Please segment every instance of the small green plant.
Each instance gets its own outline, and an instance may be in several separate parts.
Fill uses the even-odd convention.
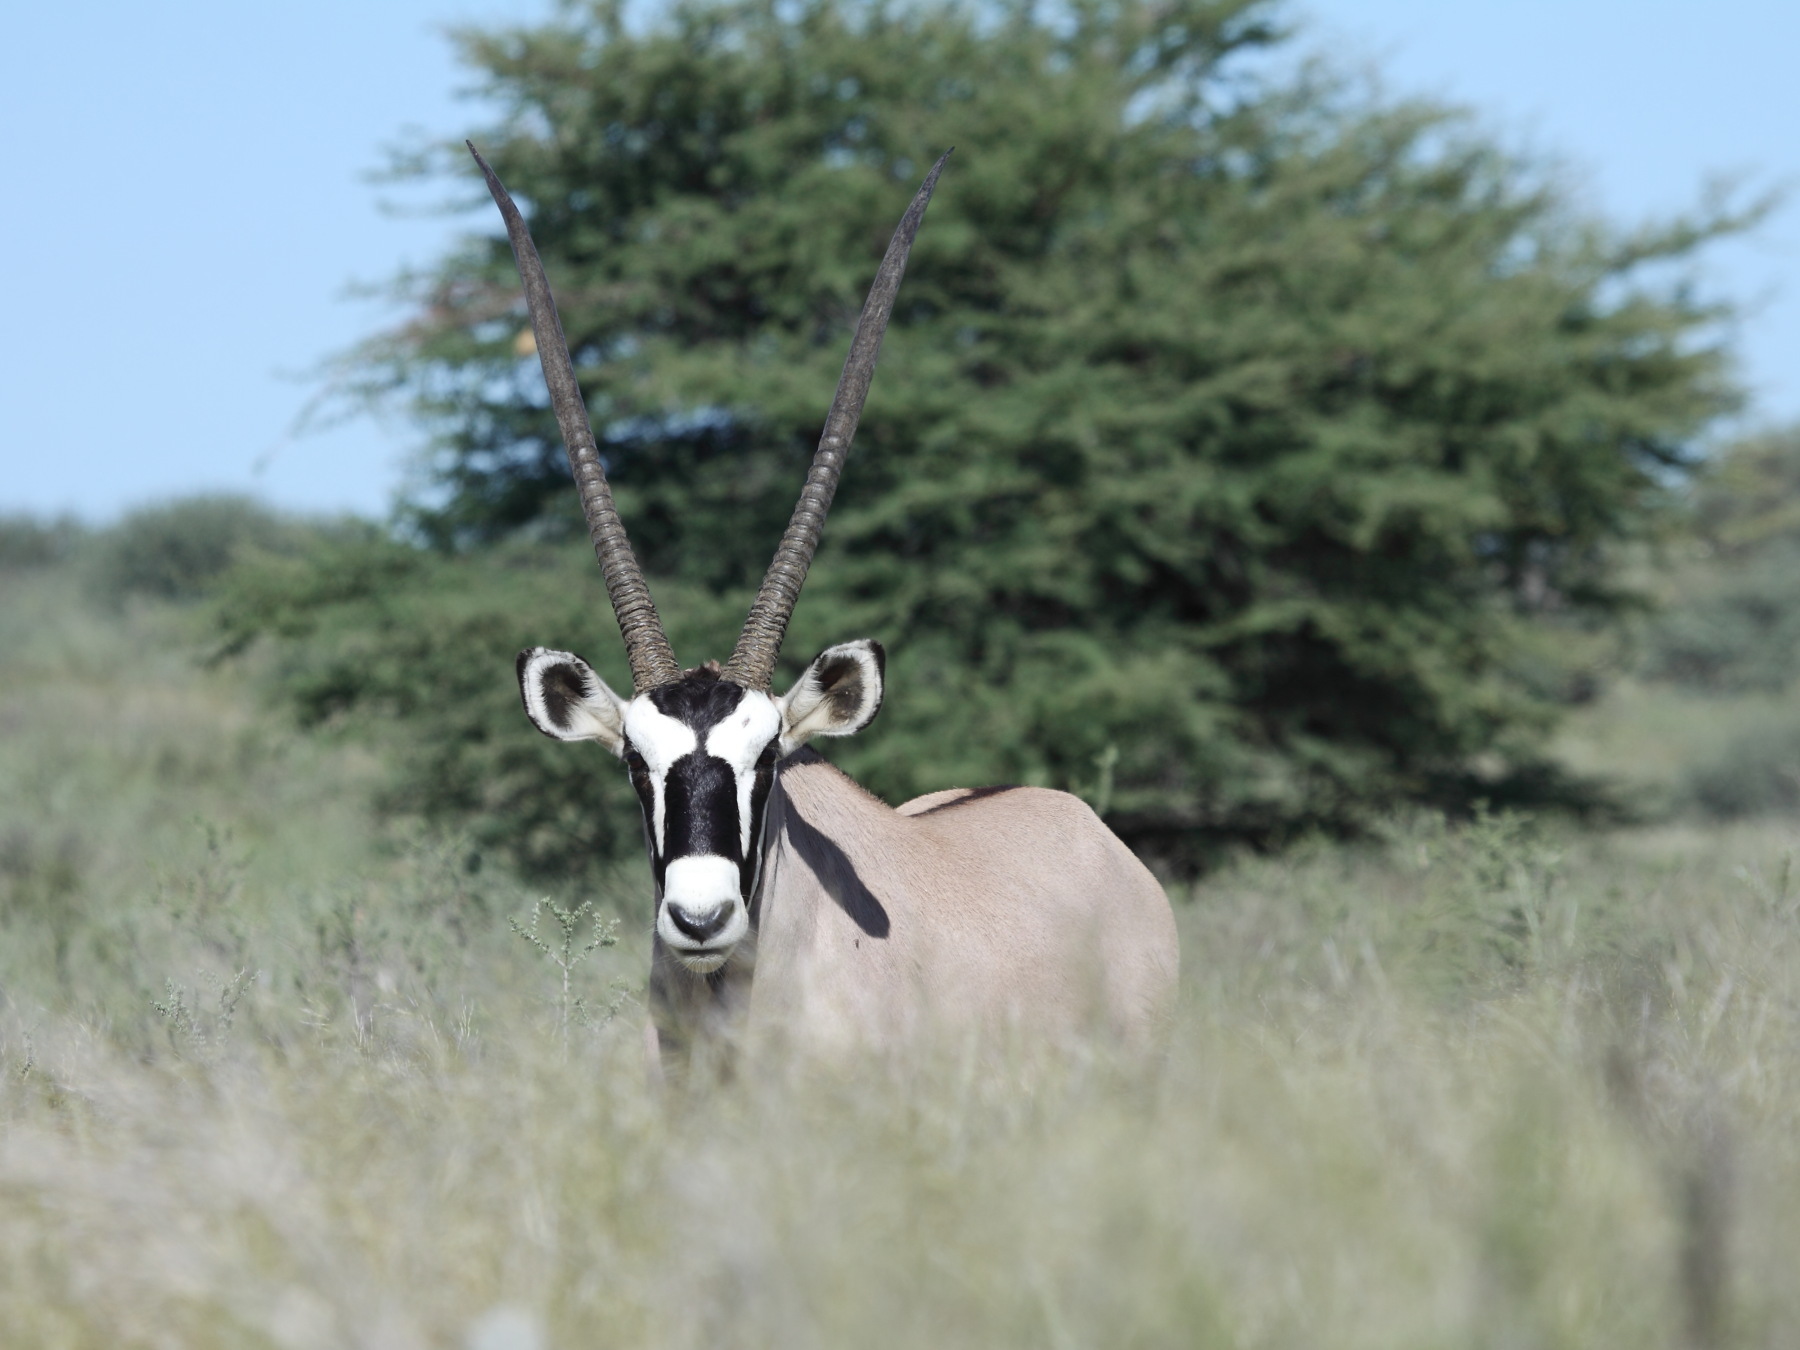
[[[197,814],[191,818],[191,829],[200,836],[202,847],[201,859],[187,873],[160,880],[156,901],[176,928],[192,936],[219,964],[241,968],[248,964],[248,940],[239,904],[249,856],[236,845],[233,828]]]
[[[1573,949],[1580,906],[1560,892],[1565,858],[1542,822],[1525,813],[1482,808],[1468,821],[1457,825],[1437,814],[1396,815],[1376,824],[1391,864],[1409,871],[1421,882],[1420,904],[1403,912],[1417,950],[1427,954],[1440,978],[1455,970],[1459,979],[1501,978],[1509,984],[1542,967],[1547,958]]]
[[[590,1026],[594,1019],[584,999],[573,992],[572,972],[598,948],[616,946],[618,919],[592,916],[592,935],[584,945],[579,945],[579,934],[584,918],[589,917],[593,902],[587,899],[570,909],[564,909],[546,896],[533,903],[529,928],[510,915],[508,921],[513,931],[536,947],[560,972],[560,992],[558,1002],[558,1034],[566,1054],[571,1021]],[[542,914],[547,908],[559,931],[551,940],[541,936],[539,931]],[[599,1021],[609,1020],[617,1010],[619,1000],[615,998]]]
[[[165,980],[165,998],[151,1002],[153,1011],[167,1023],[171,1044],[179,1051],[184,1044],[204,1050],[217,1046],[232,1025],[237,1007],[245,991],[257,979],[257,972],[245,968],[227,980],[205,971],[200,978],[215,994],[210,1007],[197,991],[186,988],[172,979]]]

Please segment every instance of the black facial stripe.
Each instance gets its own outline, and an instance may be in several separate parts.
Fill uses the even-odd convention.
[[[719,758],[697,750],[674,761],[664,781],[665,857],[670,858],[701,855],[711,855],[738,860],[740,848],[736,777],[729,764]]]
[[[777,747],[774,742],[763,752],[753,770],[755,776],[750,797],[750,819],[752,823],[750,846],[740,861],[740,892],[747,900],[753,899],[762,849],[762,841],[767,815],[766,807],[774,779]],[[758,918],[753,909],[752,920]]]
[[[655,834],[653,784],[646,763],[638,752],[627,744],[622,754],[633,787],[638,795],[643,815],[646,841],[657,887],[661,887],[663,871]]]

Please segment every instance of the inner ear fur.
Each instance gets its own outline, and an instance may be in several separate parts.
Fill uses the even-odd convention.
[[[862,639],[830,647],[815,658],[780,702],[783,721],[782,741],[784,754],[793,751],[815,736],[850,736],[870,724],[881,707],[884,691],[885,652],[877,641]]]
[[[522,700],[528,716],[541,733],[562,741],[597,740],[616,756],[624,748],[623,721],[625,701],[620,699],[582,658],[572,653],[544,648],[522,650],[516,662]]]

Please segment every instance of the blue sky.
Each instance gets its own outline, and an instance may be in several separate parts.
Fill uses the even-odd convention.
[[[347,288],[431,259],[466,221],[382,211],[395,194],[366,181],[387,146],[415,129],[451,134],[484,120],[441,32],[450,23],[524,22],[550,12],[547,0],[321,0],[281,5],[174,0],[155,6],[63,0],[10,13],[0,60],[0,121],[8,130],[9,208],[0,224],[12,318],[0,333],[0,511],[70,512],[101,522],[136,504],[201,490],[246,489],[295,509],[385,512],[419,438],[412,427],[364,420],[296,437],[293,424],[319,385],[306,372],[392,316],[379,303],[346,299]],[[1291,11],[1306,22],[1302,45],[1378,73],[1390,93],[1425,93],[1470,105],[1506,144],[1562,160],[1582,203],[1624,221],[1690,206],[1711,174],[1739,173],[1755,186],[1800,181],[1799,6],[1764,0],[1559,0],[1309,0]],[[1750,239],[1719,247],[1702,270],[1706,284],[1746,306],[1736,334],[1760,422],[1800,416],[1800,204],[1784,208]]]

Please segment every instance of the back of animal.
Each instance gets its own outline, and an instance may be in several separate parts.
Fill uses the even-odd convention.
[[[784,765],[771,806],[750,1017],[753,1035],[781,1037],[818,1052],[890,1044],[950,1028],[1042,1043],[1096,1036],[1140,1054],[1160,1044],[1172,1012],[1179,961],[1174,918],[1155,878],[1081,800],[1064,793],[1029,787],[941,791],[891,809],[814,755]]]

